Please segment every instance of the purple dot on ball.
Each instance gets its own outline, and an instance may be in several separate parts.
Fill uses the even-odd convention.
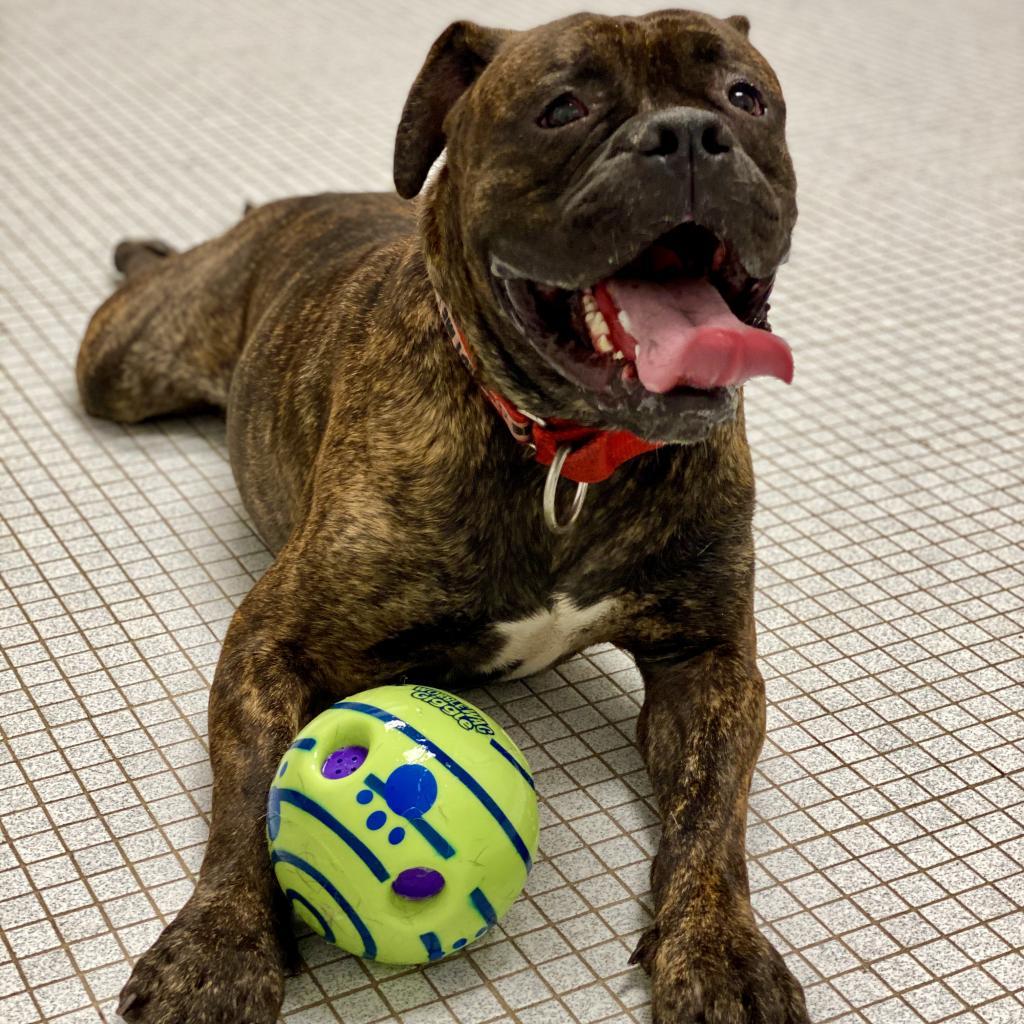
[[[325,761],[322,767],[322,775],[329,779],[340,779],[352,775],[365,761],[368,755],[367,748],[360,746],[349,746],[333,751]]]
[[[441,873],[430,868],[418,867],[404,870],[400,873],[392,884],[393,891],[398,895],[406,899],[415,900],[427,899],[435,896],[443,890],[446,881]]]

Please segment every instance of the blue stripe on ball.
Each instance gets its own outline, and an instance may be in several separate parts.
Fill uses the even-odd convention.
[[[301,904],[313,915],[321,930],[322,937],[327,941],[331,943],[335,943],[335,936],[327,921],[315,906],[303,895],[292,889],[287,889],[286,894],[292,902],[297,902]]]
[[[433,932],[428,932],[421,935],[420,938],[428,954],[430,961],[435,961],[444,957],[444,952],[438,936]]]
[[[306,861],[289,851],[275,850],[272,854],[272,863],[286,863],[307,875],[321,886],[348,917],[364,944],[364,958],[373,959],[377,952],[377,945],[369,929],[349,902],[322,873]]]
[[[517,771],[530,786],[535,789],[535,783],[532,777],[512,754],[493,737],[490,741],[491,746],[514,767]]]
[[[333,831],[364,863],[380,882],[390,879],[388,870],[368,846],[317,802],[297,790],[274,787],[271,791],[270,802],[271,808],[276,810],[277,817],[275,830],[271,832],[271,840],[275,838],[280,825],[280,802],[289,803],[314,817]],[[268,832],[271,828],[272,813],[268,811]]]
[[[473,905],[487,923],[489,927],[494,925],[497,920],[497,915],[489,900],[480,888],[475,888],[470,895],[470,899]]]
[[[268,797],[267,822],[267,827],[268,835],[271,841],[276,839],[280,830],[281,817],[280,810],[281,799],[280,795],[281,791],[276,787],[272,787]]]
[[[451,859],[457,852],[445,838],[423,819],[408,819],[409,824],[423,837],[437,854],[445,859]]]

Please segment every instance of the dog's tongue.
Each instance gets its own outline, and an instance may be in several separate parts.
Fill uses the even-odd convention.
[[[615,278],[595,287],[595,297],[602,308],[608,303],[601,292],[606,291],[617,310],[625,314],[625,325],[616,316],[611,339],[635,364],[639,379],[647,390],[661,394],[681,385],[704,389],[741,384],[755,376],[772,376],[790,384],[793,373],[792,353],[787,343],[770,332],[744,325],[731,311],[717,290],[706,278],[681,278],[660,282]]]

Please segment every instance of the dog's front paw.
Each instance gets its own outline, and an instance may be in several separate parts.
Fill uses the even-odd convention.
[[[271,927],[243,926],[220,901],[204,901],[197,894],[136,964],[122,992],[117,1012],[128,1024],[274,1024],[283,999],[284,969],[283,953]]]
[[[674,928],[654,927],[642,937],[631,962],[642,964],[652,978],[653,1020],[655,1024],[809,1024],[802,988],[776,951],[751,922],[720,923],[702,934],[689,927]]]

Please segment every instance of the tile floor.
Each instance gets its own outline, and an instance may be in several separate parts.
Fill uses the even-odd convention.
[[[750,389],[749,416],[760,481],[758,614],[771,727],[750,801],[753,898],[763,926],[805,984],[815,1024],[1020,1024],[1024,1019],[1024,370],[1019,255],[1024,224],[1020,8],[1001,1],[748,0],[754,39],[776,64],[789,96],[791,142],[802,184],[802,217],[792,259],[777,288],[775,327],[795,344],[798,374],[792,390],[764,382]],[[496,19],[485,0],[425,4],[404,0],[180,0],[1,0],[0,5],[0,896],[0,1022],[112,1021],[116,994],[136,958],[188,896],[204,845],[210,781],[205,742],[206,691],[231,611],[269,560],[242,511],[225,458],[222,424],[204,417],[125,429],[82,417],[71,367],[86,317],[108,291],[110,244],[125,234],[158,234],[188,245],[228,226],[245,201],[329,188],[387,188],[393,131],[404,93],[430,41],[451,16]],[[509,727],[533,763],[543,798],[542,855],[525,896],[487,942],[427,971],[379,969],[306,939],[306,970],[287,988],[288,1024],[649,1022],[649,988],[626,958],[648,917],[647,870],[656,835],[647,785],[632,740],[642,690],[634,668],[618,651],[595,648],[553,673],[476,695]],[[524,26],[575,5],[508,0],[499,19]],[[601,10],[643,10],[643,5],[599,2]]]

